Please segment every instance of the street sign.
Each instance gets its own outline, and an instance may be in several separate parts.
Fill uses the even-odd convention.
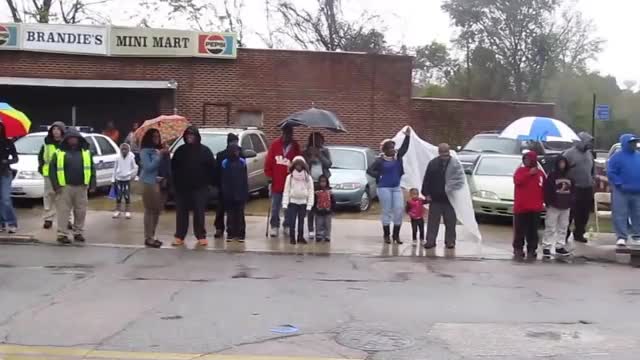
[[[598,120],[602,121],[606,121],[610,120],[610,106],[605,104],[599,104],[596,106],[595,113],[595,119]]]

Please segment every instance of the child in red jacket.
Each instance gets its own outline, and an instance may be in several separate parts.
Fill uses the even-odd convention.
[[[513,241],[514,257],[518,259],[524,258],[524,253],[523,249],[526,238],[527,257],[530,259],[536,259],[539,239],[538,234],[538,229],[541,213],[544,209],[544,187],[545,175],[543,171],[538,168],[537,155],[536,151],[530,151],[523,156],[523,166],[517,169],[514,175],[514,182],[515,186],[514,193],[514,237]]]

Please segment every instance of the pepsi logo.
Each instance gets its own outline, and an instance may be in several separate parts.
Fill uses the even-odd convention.
[[[204,41],[204,47],[208,53],[215,55],[221,54],[225,51],[227,46],[226,39],[222,35],[214,34],[207,37]]]
[[[6,45],[10,40],[11,38],[11,34],[8,28],[2,25],[0,25],[0,46]]]

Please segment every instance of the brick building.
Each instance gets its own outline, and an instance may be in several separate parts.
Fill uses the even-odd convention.
[[[553,115],[554,104],[507,103],[486,101],[411,98],[412,57],[347,53],[251,49],[238,49],[236,59],[124,57],[60,54],[16,50],[0,52],[0,101],[5,101],[25,111],[37,125],[59,120],[71,123],[74,116],[77,124],[91,125],[100,130],[107,120],[113,120],[123,133],[134,122],[173,112],[175,94],[178,113],[187,117],[195,124],[207,126],[222,126],[240,123],[262,125],[270,138],[278,135],[275,125],[290,113],[314,106],[333,111],[338,114],[349,131],[348,135],[329,135],[329,142],[377,146],[380,140],[394,134],[404,125],[411,124],[421,136],[432,142],[448,141],[457,145],[478,131],[499,129],[520,116],[533,115]]]

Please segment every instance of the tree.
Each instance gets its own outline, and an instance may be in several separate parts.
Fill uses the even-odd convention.
[[[446,45],[433,40],[430,44],[412,49],[414,57],[413,76],[414,83],[418,85],[437,84],[441,84],[445,82],[447,78],[451,76],[457,65],[457,61],[452,58]]]
[[[95,8],[99,5],[107,3],[111,0],[96,0],[92,1],[78,0],[6,0],[14,22],[18,23],[32,20],[38,23],[47,23],[61,21],[66,24],[75,24],[89,20],[92,22],[102,23],[107,21]]]
[[[384,34],[374,26],[370,25],[380,22],[379,16],[362,13],[358,21],[350,21],[345,18],[342,9],[342,4],[340,0],[317,0],[317,9],[313,11],[298,7],[290,1],[280,0],[276,6],[276,11],[283,21],[282,31],[283,35],[289,38],[305,49],[311,48],[332,51],[353,51],[379,53],[386,52],[387,48]]]
[[[636,86],[637,85],[637,81],[633,80],[624,80],[623,83],[626,89],[627,90],[633,92],[633,90]]]
[[[581,14],[572,7],[565,7],[558,21],[556,13],[562,9],[563,0],[445,0],[442,6],[460,31],[458,44],[464,43],[483,47],[493,52],[497,60],[507,71],[511,90],[517,100],[538,100],[542,97],[543,81],[558,69],[585,70],[587,61],[592,58],[601,50],[602,40],[593,37],[593,26],[591,22],[585,21]]]
[[[243,18],[243,11],[245,8],[245,0],[220,0],[216,1],[204,0],[141,0],[140,4],[143,9],[142,16],[139,23],[143,26],[152,26],[148,19],[151,14],[166,13],[169,20],[176,21],[182,20],[190,24],[192,28],[203,32],[210,31],[224,31],[237,33],[238,37],[238,45],[243,46],[244,25]]]

